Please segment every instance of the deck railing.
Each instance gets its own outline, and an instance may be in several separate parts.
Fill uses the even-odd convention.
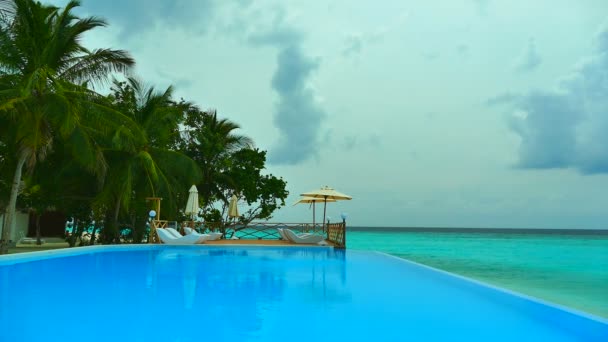
[[[284,223],[262,222],[252,222],[247,225],[241,225],[237,224],[227,227],[228,232],[232,231],[234,236],[238,237],[240,239],[258,239],[262,240],[267,239],[276,240],[281,238],[276,228],[291,229],[297,234],[308,233],[320,235],[323,235],[323,228],[321,224],[299,223]]]
[[[285,223],[263,222],[251,222],[246,225],[238,223],[234,224],[226,224],[210,222],[200,222],[184,221],[181,226],[190,227],[196,229],[199,233],[214,232],[220,232],[224,234],[224,238],[229,238],[236,237],[240,239],[278,240],[280,237],[276,228],[287,228],[292,230],[297,233],[311,233],[323,235],[323,228],[321,224],[299,223]]]
[[[326,240],[334,244],[335,247],[342,248],[346,248],[346,224],[344,220],[343,222],[339,223],[333,223],[327,224],[327,236]]]
[[[158,228],[165,228],[169,227],[169,221],[165,220],[152,220],[150,226],[150,231],[148,235],[148,243],[151,243],[156,244],[160,243],[160,240],[156,232],[157,227]]]
[[[224,239],[229,239],[235,237],[239,239],[274,240],[279,240],[280,238],[277,228],[285,228],[293,230],[296,234],[305,233],[309,233],[324,236],[327,241],[332,243],[336,247],[341,248],[345,248],[346,243],[345,222],[328,224],[324,228],[322,224],[300,223],[251,222],[247,225],[239,224],[230,224],[226,225],[221,223],[185,221],[178,224],[173,221],[153,220],[151,225],[148,243],[160,243],[158,236],[156,233],[156,228],[166,228],[175,225],[178,230],[184,235],[183,227],[189,227],[195,229],[200,233],[215,232],[221,232]]]

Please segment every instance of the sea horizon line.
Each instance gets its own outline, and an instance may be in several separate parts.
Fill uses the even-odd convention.
[[[470,233],[499,233],[540,234],[562,234],[585,235],[593,235],[597,234],[602,235],[608,235],[608,229],[573,228],[490,228],[468,227],[422,227],[424,226],[410,227],[382,226],[347,226],[347,230],[351,231],[408,232],[450,232],[457,233],[461,232]]]

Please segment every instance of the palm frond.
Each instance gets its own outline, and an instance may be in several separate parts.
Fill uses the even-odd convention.
[[[109,81],[108,76],[113,72],[117,72],[121,73],[126,72],[135,64],[134,59],[125,51],[121,50],[101,49],[97,49],[88,54],[71,58],[65,62],[65,69],[59,73],[60,77],[73,82],[91,81],[98,84],[103,84]]]
[[[12,17],[15,13],[14,2],[11,0],[0,0],[0,16],[7,19]]]

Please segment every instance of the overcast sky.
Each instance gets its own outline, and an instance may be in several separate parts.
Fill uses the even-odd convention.
[[[128,49],[137,60],[136,75],[160,88],[175,84],[177,94],[205,108],[217,108],[219,116],[235,121],[269,156],[268,171],[288,181],[289,203],[272,221],[295,222],[310,221],[312,213],[307,205],[291,207],[300,193],[327,185],[354,197],[352,201],[328,204],[328,214],[334,221],[347,212],[349,224],[360,226],[410,226],[564,228],[608,228],[608,4],[606,0],[487,0],[371,1],[129,0],[125,1],[83,0],[82,14],[103,16],[111,25],[87,37],[87,45]]]

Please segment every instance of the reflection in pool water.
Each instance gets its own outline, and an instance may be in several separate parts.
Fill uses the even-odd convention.
[[[108,251],[22,262],[0,262],[0,329],[3,341],[83,341],[201,341],[346,340],[354,341],[379,340],[384,341],[465,339],[472,340],[540,340],[565,341],[577,339],[585,330],[587,341],[608,330],[608,325],[506,294],[379,253],[336,250],[331,248],[203,247],[143,247],[138,249],[112,248]]]

